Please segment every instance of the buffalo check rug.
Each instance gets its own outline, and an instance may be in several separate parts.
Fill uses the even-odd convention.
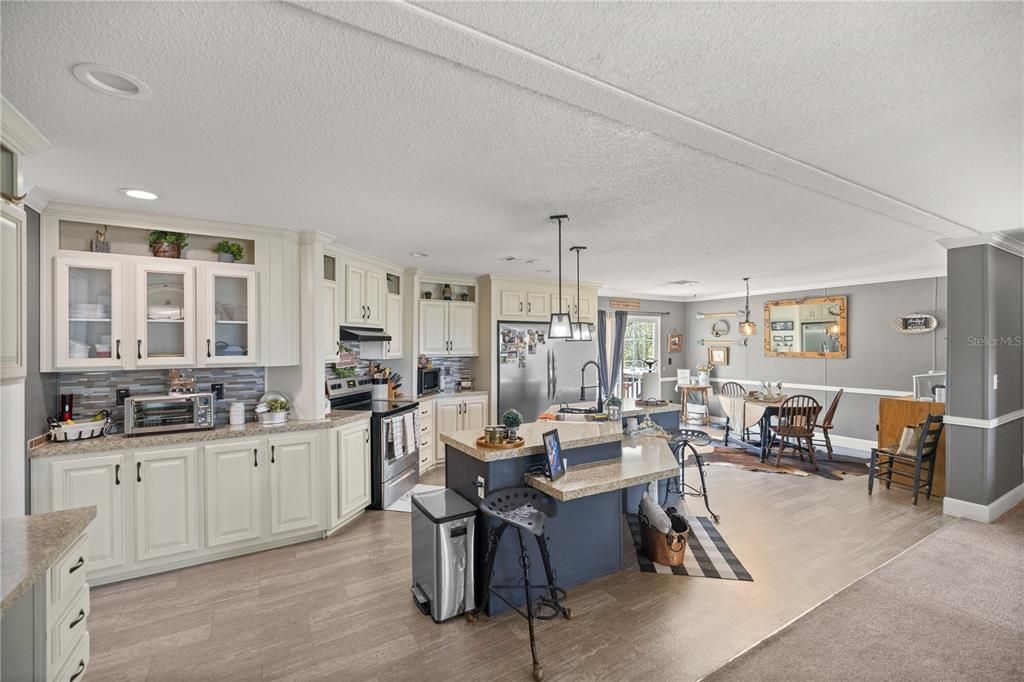
[[[636,514],[628,514],[628,521],[637,555],[638,564],[641,571],[646,572],[680,576],[703,577],[731,580],[754,581],[708,517],[686,518],[690,531],[685,551],[683,564],[671,567],[655,563],[647,557],[642,548],[640,525]]]

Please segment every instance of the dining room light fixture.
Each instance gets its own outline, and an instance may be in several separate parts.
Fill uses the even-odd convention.
[[[150,201],[158,199],[158,195],[156,193],[143,189],[126,187],[118,190],[125,195],[131,198]]]
[[[548,338],[553,339],[572,339],[572,327],[571,318],[568,312],[562,313],[562,220],[569,220],[566,214],[549,216],[550,220],[557,221],[558,229],[558,312],[552,312],[549,323]]]
[[[743,336],[754,336],[757,332],[757,324],[750,320],[749,293],[749,277],[744,277],[743,279],[746,284],[746,293],[744,313],[745,316],[743,321],[739,324],[738,329],[739,334]]]
[[[585,246],[574,246],[569,249],[576,253],[577,265],[577,322],[571,323],[572,331],[572,336],[570,341],[592,341],[592,336],[591,327],[589,323],[583,323],[579,318],[578,306],[581,299],[580,294],[580,253],[588,247]]]

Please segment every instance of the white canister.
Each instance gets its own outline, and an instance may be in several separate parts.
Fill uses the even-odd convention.
[[[230,404],[229,413],[229,424],[235,426],[245,424],[245,406],[243,402],[239,401],[234,401]]]
[[[388,400],[388,384],[386,383],[374,383],[371,387],[371,399],[377,401],[384,401]]]

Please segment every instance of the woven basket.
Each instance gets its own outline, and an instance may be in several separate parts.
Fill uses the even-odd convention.
[[[639,519],[641,530],[641,538],[643,550],[649,559],[658,564],[669,566],[677,566],[683,564],[685,551],[689,533],[689,528],[684,519],[677,514],[670,515],[672,529],[665,534],[650,525],[645,515],[641,512]]]

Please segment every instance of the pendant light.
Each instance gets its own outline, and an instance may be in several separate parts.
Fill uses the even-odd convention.
[[[550,220],[558,222],[558,298],[559,308],[557,313],[553,312],[550,317],[548,339],[572,339],[572,325],[570,316],[568,312],[562,313],[562,263],[561,259],[562,251],[562,220],[568,220],[568,215],[551,215]]]
[[[746,284],[746,289],[745,310],[744,308],[745,317],[744,321],[739,324],[738,329],[739,334],[743,336],[753,336],[757,331],[756,323],[750,320],[749,295],[749,277],[744,277],[743,279]]]
[[[592,333],[590,324],[578,321],[572,324],[572,337],[570,341],[592,341]],[[580,252],[586,249],[586,246],[574,246],[569,249],[576,253],[577,261],[577,306],[580,299]]]

